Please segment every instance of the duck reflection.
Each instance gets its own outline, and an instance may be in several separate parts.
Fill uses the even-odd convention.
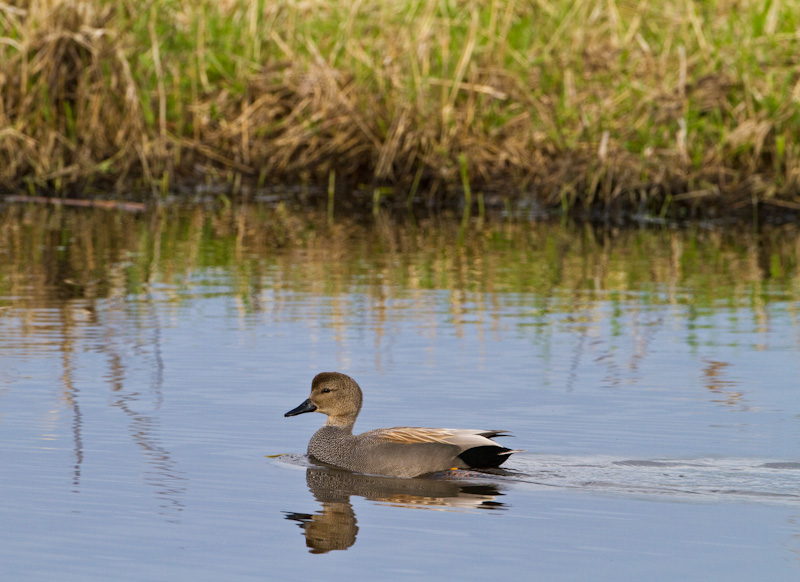
[[[286,519],[296,521],[303,531],[310,552],[316,554],[326,553],[333,550],[346,550],[354,544],[359,530],[354,509],[349,498],[354,495],[373,501],[399,507],[439,510],[503,509],[507,506],[495,499],[504,494],[493,484],[466,481],[457,477],[468,473],[460,471],[437,478],[403,479],[356,474],[334,469],[313,467],[306,470],[307,485],[317,501],[321,504],[322,510],[313,514],[286,512]]]

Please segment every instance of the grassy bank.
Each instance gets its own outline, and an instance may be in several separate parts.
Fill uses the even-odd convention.
[[[417,201],[438,204],[469,196],[472,204],[532,197],[547,206],[572,210],[613,208],[679,216],[735,213],[755,208],[800,209],[800,0],[663,0],[552,0],[288,1],[209,0],[132,2],[43,0],[0,5],[0,188],[69,195],[145,192],[160,195],[176,189],[210,185],[239,195],[281,181],[321,185],[335,201],[362,196],[366,204]]]

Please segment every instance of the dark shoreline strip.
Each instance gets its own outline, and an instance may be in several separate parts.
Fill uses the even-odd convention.
[[[142,212],[146,211],[146,204],[135,202],[122,202],[107,200],[75,199],[54,198],[39,196],[31,196],[9,195],[2,198],[3,202],[16,203],[27,203],[48,204],[69,206],[92,207],[113,210],[122,210],[132,212]]]

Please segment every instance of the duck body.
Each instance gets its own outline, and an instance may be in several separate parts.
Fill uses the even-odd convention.
[[[491,439],[496,436],[507,435],[507,431],[408,427],[397,427],[374,430],[355,435],[353,429],[362,401],[361,389],[351,377],[335,372],[317,374],[312,383],[311,397],[284,416],[292,416],[308,412],[321,412],[328,415],[327,423],[313,435],[308,446],[308,454],[318,461],[355,472],[406,478],[456,468],[463,469],[497,467],[516,451],[503,447]]]

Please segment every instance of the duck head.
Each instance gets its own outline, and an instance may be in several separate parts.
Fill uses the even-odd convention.
[[[297,407],[287,412],[284,416],[288,417],[310,412],[319,412],[328,415],[327,425],[344,426],[353,426],[362,406],[362,392],[357,383],[347,375],[336,372],[323,372],[313,378],[310,397]]]

